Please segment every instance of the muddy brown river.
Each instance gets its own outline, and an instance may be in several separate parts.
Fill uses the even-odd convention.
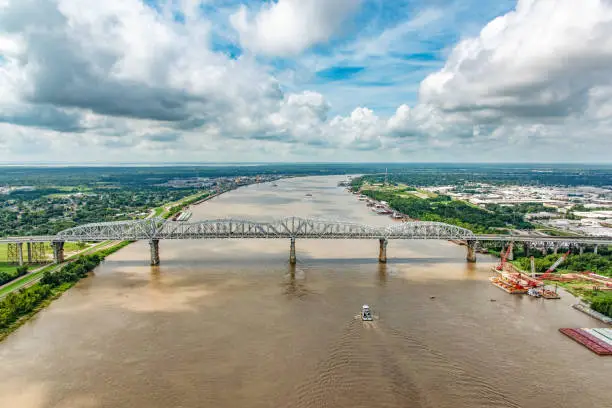
[[[0,344],[0,408],[132,407],[137,408],[224,407],[417,407],[612,407],[612,358],[599,357],[556,331],[561,327],[602,327],[603,324],[569,307],[576,300],[566,293],[558,302],[508,295],[487,282],[494,259],[480,255],[477,265],[465,264],[465,249],[448,242],[390,241],[388,265],[377,264],[378,240],[347,241],[297,240],[297,266],[288,266],[289,240],[196,240],[160,242],[162,264],[158,269],[148,266],[148,243],[138,242],[109,257],[90,278],[86,278]],[[337,218],[378,225],[393,223],[388,217],[375,215],[363,203],[336,186],[341,177],[312,177],[246,187],[226,194],[192,209],[195,219],[238,217],[262,220],[291,215]],[[371,323],[355,318],[364,303],[370,304],[377,318]]]

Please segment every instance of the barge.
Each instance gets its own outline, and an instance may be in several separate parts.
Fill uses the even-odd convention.
[[[612,356],[612,329],[590,329],[580,328],[576,329],[570,328],[561,328],[559,331],[570,338],[586,347],[590,350],[599,355],[603,355]]]
[[[183,211],[185,212],[180,212],[173,217],[172,218],[173,221],[187,221],[191,218],[192,214],[192,213],[188,211]]]
[[[508,293],[513,294],[525,294],[529,291],[526,288],[519,286],[512,282],[502,276],[500,277],[493,277],[489,278],[489,279],[493,285],[503,290]]]

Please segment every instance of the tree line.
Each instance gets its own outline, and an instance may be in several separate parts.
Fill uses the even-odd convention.
[[[114,252],[131,243],[127,241],[113,247],[97,252],[99,253],[79,257],[78,259],[65,265],[58,271],[54,273],[46,271],[40,281],[30,287],[8,294],[4,299],[0,300],[0,335],[9,332],[15,323],[20,319],[32,314],[47,301],[48,301],[70,287],[84,277],[96,267],[105,257]]]
[[[26,266],[20,266],[18,267],[12,271],[0,271],[0,285],[3,285],[17,278],[25,275],[28,271],[28,267]]]
[[[424,221],[436,221],[455,225],[469,229],[476,233],[500,233],[499,229],[511,228],[530,229],[535,228],[532,224],[525,221],[522,215],[517,215],[503,211],[499,212],[483,209],[457,200],[453,200],[448,196],[441,195],[435,198],[421,199],[422,198],[400,196],[395,192],[389,192],[373,190],[363,190],[362,194],[379,201],[386,201],[390,207],[412,218]]]

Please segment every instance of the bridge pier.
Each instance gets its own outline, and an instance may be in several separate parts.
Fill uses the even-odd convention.
[[[388,240],[384,238],[380,238],[379,241],[379,258],[378,256],[379,263],[386,263],[387,261],[387,248]]]
[[[59,264],[64,262],[64,242],[62,241],[55,241],[51,243],[53,250],[54,263]]]
[[[579,254],[582,255],[583,255],[584,251],[584,247],[585,246],[579,245]]]
[[[150,265],[152,266],[156,266],[160,264],[159,247],[159,240],[157,239],[153,239],[149,241],[150,249],[150,254],[151,258]]]
[[[296,263],[296,253],[295,238],[292,237],[290,241],[290,252],[289,261],[290,265],[295,265]]]
[[[557,255],[558,253],[559,246],[556,242],[553,246],[553,254]]]
[[[597,254],[598,252],[598,245],[595,245],[594,248],[594,254]]]
[[[524,245],[523,250],[524,248],[524,256],[526,257],[530,257],[530,244],[529,242],[525,242]]]
[[[477,241],[475,240],[467,240],[467,254],[466,258],[467,262],[471,263],[475,263],[477,261],[476,254],[476,247]]]
[[[27,263],[30,264],[33,262],[32,251],[32,244],[31,242],[27,242]]]
[[[24,262],[23,253],[23,244],[24,243],[21,242],[17,243],[18,266],[23,266]]]

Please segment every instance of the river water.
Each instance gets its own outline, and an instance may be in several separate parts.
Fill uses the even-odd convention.
[[[377,264],[378,241],[297,241],[298,264],[293,268],[288,265],[289,241],[281,240],[161,241],[161,267],[150,268],[146,242],[135,243],[108,258],[99,268],[0,344],[0,408],[82,407],[216,407],[612,407],[612,359],[599,357],[557,332],[559,327],[601,327],[599,322],[571,308],[571,295],[554,302],[508,295],[487,282],[494,259],[481,255],[476,266],[465,263],[465,248],[446,242],[390,241],[388,265]],[[388,217],[374,215],[363,203],[336,186],[339,177],[312,177],[246,187],[226,194],[193,208],[194,220],[233,216],[261,220],[292,215],[337,218],[378,225],[392,223]],[[377,318],[371,323],[356,318],[363,303],[370,304]]]

